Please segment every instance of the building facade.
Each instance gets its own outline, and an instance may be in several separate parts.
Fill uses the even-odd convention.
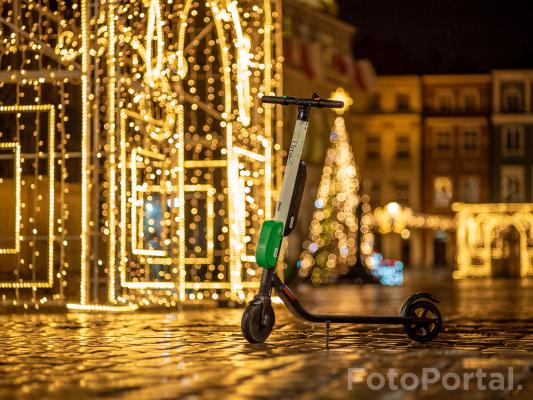
[[[493,93],[492,134],[492,186],[491,201],[496,202],[533,202],[533,70],[525,71],[509,71],[501,70],[492,72]]]
[[[420,78],[416,76],[385,76],[377,77],[369,95],[362,101],[355,104],[357,113],[353,117],[355,129],[352,134],[355,158],[362,171],[363,183],[363,191],[370,194],[372,207],[381,207],[390,202],[397,202],[416,211],[421,211],[421,115],[422,107]],[[376,236],[376,247],[385,257],[401,259],[409,266],[420,266],[423,262],[420,231],[413,231],[403,237],[394,233],[390,233]]]
[[[475,203],[488,202],[490,195],[489,171],[491,162],[489,156],[490,140],[490,74],[482,75],[438,75],[422,77],[423,91],[423,141],[422,145],[423,163],[422,183],[423,187],[423,209],[425,213],[434,214],[449,215],[453,213],[451,206],[453,202]],[[449,266],[454,264],[453,242],[446,231],[426,231],[424,241],[425,265]]]

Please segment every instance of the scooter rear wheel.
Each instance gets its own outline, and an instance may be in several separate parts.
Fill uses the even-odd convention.
[[[418,300],[408,305],[404,316],[426,318],[433,320],[426,324],[417,323],[405,325],[404,329],[409,338],[415,341],[422,343],[428,342],[436,338],[439,334],[443,326],[441,313],[436,305],[431,302],[423,300]]]
[[[275,316],[274,311],[271,305],[267,305],[267,308],[264,321],[262,321],[262,308],[266,306],[264,304],[255,304],[251,303],[246,308],[243,314],[241,322],[241,329],[243,337],[250,343],[262,343],[269,337],[275,323]]]

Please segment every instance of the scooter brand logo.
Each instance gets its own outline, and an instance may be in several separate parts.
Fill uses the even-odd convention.
[[[297,121],[297,124],[299,124],[296,129],[297,133],[295,134],[290,146],[288,154],[287,163],[286,167],[291,164],[293,157],[295,153],[301,154],[303,147],[305,139],[305,134],[307,130],[308,123],[301,121]]]
[[[386,390],[392,391],[399,390],[405,391],[426,390],[435,385],[440,385],[444,390],[451,391],[461,390],[466,391],[470,390],[487,391],[503,391],[522,390],[522,384],[516,384],[514,367],[508,367],[506,373],[498,372],[487,372],[481,368],[461,373],[449,372],[443,374],[436,368],[423,368],[421,375],[411,372],[405,372],[401,373],[396,369],[389,369],[387,373],[383,374],[378,372],[369,372],[364,368],[348,368],[348,381],[347,390],[354,390],[354,386],[363,384],[368,388],[375,391]]]

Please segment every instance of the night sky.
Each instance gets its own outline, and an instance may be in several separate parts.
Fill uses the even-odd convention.
[[[504,1],[468,0],[339,0],[339,17],[356,26],[358,30],[354,51],[356,56],[369,58],[373,62],[378,74],[426,74],[449,73],[481,73],[488,72],[492,69],[510,69],[533,68],[533,1],[510,0]]]

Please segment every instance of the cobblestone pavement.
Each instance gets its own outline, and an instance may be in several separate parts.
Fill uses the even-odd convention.
[[[276,307],[277,320],[275,330],[266,344],[249,345],[241,338],[239,325],[242,309],[198,309],[167,313],[35,315],[0,315],[0,398],[65,399],[169,399],[178,398],[201,399],[232,398],[312,399],[319,398],[344,399],[424,399],[533,398],[533,281],[500,281],[476,280],[455,282],[433,279],[413,279],[405,287],[349,286],[299,290],[306,303],[312,310],[373,314],[396,313],[403,298],[413,291],[426,290],[434,292],[442,301],[446,330],[432,344],[416,344],[407,339],[401,328],[333,325],[331,348],[326,351],[324,328],[296,321],[282,306]],[[371,390],[367,385],[368,375],[377,372],[386,375],[389,368],[422,376],[422,368],[437,368],[442,375],[451,372],[463,373],[483,368],[486,373],[501,372],[508,375],[508,368],[513,367],[514,388],[496,391],[461,390],[450,392],[437,382],[427,388],[390,390],[387,385],[380,391]],[[348,368],[361,368],[354,373],[352,390],[348,390]]]

